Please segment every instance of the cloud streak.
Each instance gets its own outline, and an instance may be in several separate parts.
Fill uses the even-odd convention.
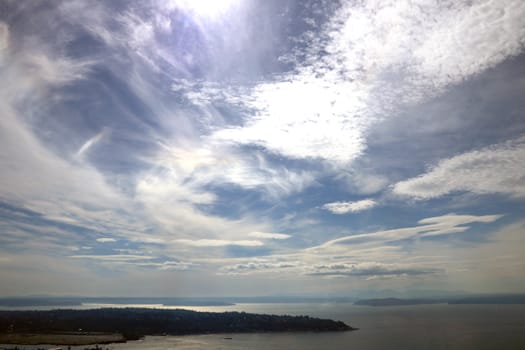
[[[235,246],[254,247],[261,246],[264,244],[260,241],[254,240],[234,240],[230,241],[226,240],[206,239],[192,240],[184,239],[174,240],[174,243],[196,247],[216,247]]]
[[[394,185],[393,190],[395,194],[413,197],[422,200],[435,198],[456,192],[469,192],[477,194],[485,194],[498,193],[515,197],[525,197],[525,169],[521,166],[525,161],[525,138],[520,138],[462,154],[441,161],[426,173],[414,178],[402,181]]]
[[[264,239],[268,239],[281,240],[288,239],[293,236],[286,234],[278,233],[258,232],[252,232],[247,235],[254,238]]]
[[[378,204],[374,200],[368,199],[352,202],[337,202],[327,203],[322,206],[322,208],[334,214],[340,215],[350,213],[354,213],[370,209],[376,206]]]
[[[77,152],[77,157],[81,157],[82,156],[92,147],[97,143],[101,141],[104,137],[108,135],[109,131],[110,130],[106,128],[91,138],[82,145]]]

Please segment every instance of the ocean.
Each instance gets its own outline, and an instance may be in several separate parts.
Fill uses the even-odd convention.
[[[302,315],[340,320],[360,330],[349,332],[303,333],[214,334],[185,336],[150,336],[138,341],[119,344],[102,345],[103,349],[121,350],[125,349],[158,350],[176,349],[181,350],[217,350],[221,349],[290,350],[387,349],[519,349],[525,349],[525,305],[455,305],[443,304],[377,307],[367,306],[358,306],[347,303],[292,303],[280,304],[239,304],[231,306],[181,307],[199,311],[243,311],[253,313]],[[122,305],[97,305],[93,304],[82,307],[122,307]],[[86,346],[70,347],[75,350],[87,348]],[[37,347],[22,346],[21,349],[33,349]]]

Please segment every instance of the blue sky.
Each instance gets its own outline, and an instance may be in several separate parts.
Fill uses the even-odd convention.
[[[233,1],[121,1],[93,2],[73,0],[32,2],[2,1],[0,7],[0,295],[34,294],[152,296],[269,295],[352,295],[371,290],[390,290],[416,294],[420,291],[524,292],[525,207],[525,4],[521,1]]]

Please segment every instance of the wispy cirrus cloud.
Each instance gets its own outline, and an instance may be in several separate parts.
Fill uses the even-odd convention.
[[[85,259],[105,261],[110,261],[110,262],[114,261],[118,262],[125,261],[148,260],[156,258],[152,256],[138,255],[132,255],[119,254],[115,255],[73,255],[69,258],[78,259]]]
[[[4,56],[7,52],[7,51],[9,44],[9,29],[6,23],[0,21],[0,65],[2,65],[3,64]]]
[[[525,138],[520,138],[458,155],[441,161],[422,175],[396,183],[392,189],[395,194],[412,197],[420,200],[436,198],[455,192],[469,192],[477,194],[485,194],[498,193],[516,197],[525,197],[525,171],[522,165],[525,161]]]
[[[421,219],[416,226],[353,235],[337,238],[313,247],[260,257],[223,260],[217,273],[235,275],[270,274],[275,273],[292,275],[297,274],[305,276],[330,278],[339,277],[354,277],[367,279],[382,278],[414,278],[427,277],[446,274],[447,266],[447,256],[430,256],[426,249],[427,245],[425,237],[440,236],[444,239],[442,245],[451,246],[446,240],[456,234],[469,231],[473,223],[491,223],[500,219],[502,215],[482,215],[484,216],[448,214],[443,216]],[[422,246],[425,246],[424,256],[415,256]]]
[[[80,147],[76,154],[78,158],[79,157],[83,156],[87,151],[97,143],[99,142],[110,133],[109,129],[105,128],[104,129],[88,140]]]
[[[480,216],[472,215],[463,215],[449,214],[443,216],[427,218],[423,219],[418,222],[420,225],[411,227],[407,227],[370,233],[359,234],[347,236],[328,241],[316,247],[308,248],[310,250],[326,249],[332,247],[344,250],[345,245],[359,244],[382,243],[394,242],[412,238],[430,236],[448,235],[467,231],[471,227],[466,224],[479,222],[488,223],[501,219],[502,215],[484,215]]]
[[[100,243],[113,243],[117,241],[116,239],[107,237],[103,237],[101,238],[97,238],[96,241]]]
[[[264,245],[261,241],[255,240],[228,240],[206,239],[193,240],[185,239],[179,239],[174,241],[174,243],[179,244],[190,246],[199,247],[215,247],[234,246],[255,247]]]
[[[352,202],[337,202],[327,203],[322,206],[322,208],[334,214],[342,215],[343,214],[359,212],[365,210],[371,209],[377,205],[377,202],[371,199],[365,199],[361,200]]]
[[[444,270],[436,267],[427,267],[415,264],[382,263],[374,262],[367,262],[361,263],[348,264],[344,263],[314,266],[313,271],[308,273],[308,275],[313,276],[341,277],[356,276],[369,278],[388,278],[411,277],[439,274],[444,273]]]
[[[259,232],[251,232],[247,235],[254,238],[265,239],[271,239],[280,240],[287,239],[293,236],[291,236],[291,235],[279,233]]]

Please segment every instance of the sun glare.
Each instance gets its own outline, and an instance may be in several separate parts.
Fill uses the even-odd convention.
[[[180,6],[183,7],[185,10],[193,12],[195,15],[204,17],[215,18],[219,17],[223,15],[230,10],[233,5],[238,1],[236,0],[184,0],[175,2]]]

